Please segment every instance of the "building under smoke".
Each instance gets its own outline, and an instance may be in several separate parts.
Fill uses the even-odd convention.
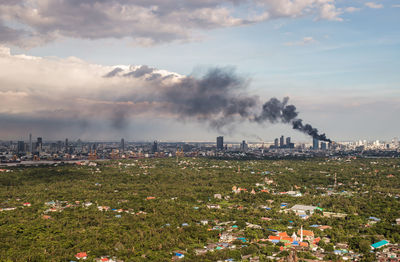
[[[319,140],[317,138],[313,138],[313,148],[312,146],[313,150],[318,150],[319,148]]]

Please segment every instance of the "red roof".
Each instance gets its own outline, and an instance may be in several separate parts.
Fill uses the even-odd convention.
[[[82,258],[87,257],[87,253],[85,252],[82,252],[78,253],[74,256],[77,258]]]
[[[313,242],[316,243],[317,243],[322,239],[319,237],[317,238],[315,238]]]
[[[271,235],[267,238],[270,240],[278,240],[279,242],[280,238],[279,236],[273,236]]]

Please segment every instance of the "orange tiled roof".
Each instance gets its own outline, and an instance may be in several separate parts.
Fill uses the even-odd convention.
[[[287,233],[285,232],[281,232],[277,235],[280,237],[288,237]]]
[[[270,240],[279,240],[282,239],[278,236],[273,236],[271,235],[267,238]]]
[[[303,230],[303,236],[312,236],[313,238],[314,234],[312,231],[307,230]],[[297,235],[301,235],[301,230],[298,230]]]
[[[319,237],[317,238],[315,238],[313,242],[316,243],[317,243],[322,239]]]

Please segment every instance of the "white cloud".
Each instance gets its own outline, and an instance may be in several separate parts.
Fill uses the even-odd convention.
[[[343,10],[348,13],[352,13],[362,10],[360,8],[352,7],[348,7]]]
[[[74,57],[65,59],[45,58],[22,55],[11,55],[8,48],[0,47],[0,94],[3,99],[0,105],[0,114],[28,115],[36,117],[40,114],[42,117],[61,118],[75,116],[79,118],[97,117],[112,118],[115,112],[123,108],[128,108],[132,114],[145,115],[157,109],[157,102],[153,100],[142,99],[155,92],[155,88],[173,83],[182,79],[181,75],[163,70],[159,70],[143,66],[124,66],[115,74],[122,77],[103,77],[116,68],[116,67],[91,64]]]
[[[301,40],[296,42],[287,42],[283,45],[290,46],[301,46],[310,45],[318,42],[312,37],[305,37]]]
[[[249,0],[243,1],[233,0],[111,0],[18,0],[14,1],[0,1],[0,43],[11,44],[26,47],[36,46],[65,37],[89,39],[114,38],[131,38],[136,44],[151,45],[179,40],[184,41],[198,38],[197,34],[204,30],[245,25],[283,17],[292,18],[312,16],[318,19],[340,21],[341,8],[337,8],[335,0]],[[248,12],[243,11],[241,4],[248,4]],[[19,28],[14,27],[10,25],[19,25]]]
[[[383,4],[380,4],[372,2],[366,2],[365,5],[370,8],[375,9],[380,9],[384,7]]]

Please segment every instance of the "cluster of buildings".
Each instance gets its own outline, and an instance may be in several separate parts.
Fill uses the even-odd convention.
[[[33,139],[31,133],[27,141],[0,141],[0,159],[1,163],[27,161],[51,160],[55,161],[78,160],[115,159],[153,157],[181,157],[185,156],[224,157],[238,158],[245,157],[261,158],[268,157],[302,157],[346,155],[351,154],[363,154],[367,149],[369,153],[380,155],[393,154],[400,157],[400,146],[399,141],[396,137],[389,143],[377,141],[370,142],[364,141],[338,143],[321,141],[315,138],[312,140],[312,144],[298,143],[293,143],[290,137],[284,137],[276,138],[273,143],[255,142],[248,143],[244,139],[241,143],[230,142],[226,143],[223,136],[216,137],[216,143],[208,142],[184,143],[186,142],[126,142],[123,137],[120,142],[85,142],[79,139],[75,141],[69,141],[68,138],[63,141],[45,141],[42,136]]]

